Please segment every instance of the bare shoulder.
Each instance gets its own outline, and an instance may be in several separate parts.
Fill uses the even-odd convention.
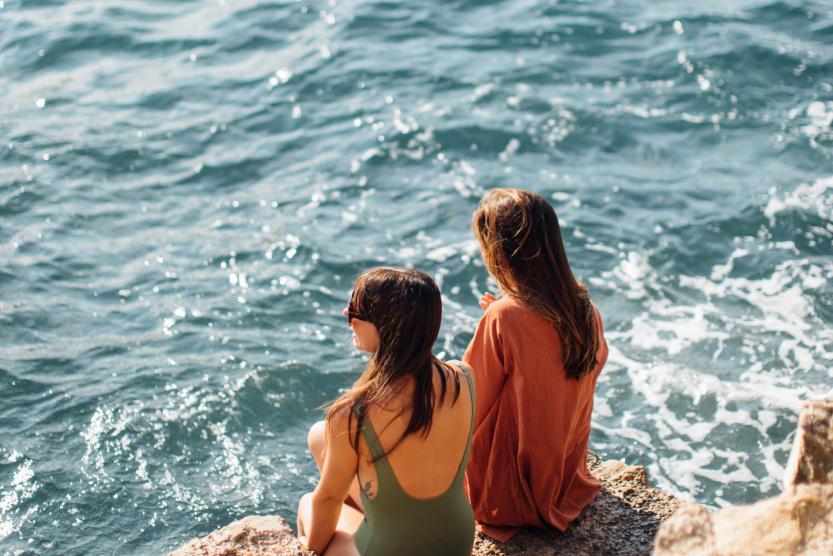
[[[462,384],[467,385],[466,376],[468,375],[471,379],[473,385],[475,382],[475,373],[469,364],[465,363],[460,360],[453,360],[448,362],[444,361],[443,362],[447,374],[450,372],[449,378],[454,378]],[[469,372],[467,373],[464,366],[468,366]]]
[[[332,438],[348,436],[355,433],[357,424],[357,420],[349,407],[345,406],[338,409],[333,415],[327,426],[327,435]]]
[[[601,332],[604,332],[604,327],[602,318],[599,310],[595,303],[591,299],[590,303],[593,310],[596,323],[597,326]]]

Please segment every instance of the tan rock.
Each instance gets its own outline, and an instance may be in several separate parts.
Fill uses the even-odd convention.
[[[283,518],[276,516],[249,516],[212,533],[208,536],[193,540],[174,552],[170,552],[169,556],[315,556],[313,552],[306,550]]]
[[[594,476],[606,482],[619,482],[628,481],[649,488],[651,487],[644,467],[638,466],[629,466],[617,460],[608,460],[591,470]]]
[[[818,483],[833,484],[833,400],[805,402],[800,413],[798,427],[784,477],[784,486],[785,490],[795,485],[805,483]]]
[[[692,504],[686,506],[661,526],[655,544],[654,556],[730,556],[753,555],[758,556],[833,555],[833,400],[805,402],[800,415],[798,428],[784,478],[785,490],[779,495],[753,504],[726,508],[710,514],[703,508]]]
[[[828,556],[833,554],[833,485],[810,484],[797,486],[774,497],[752,504],[723,509],[711,514],[701,507],[692,504],[686,506],[661,526],[656,540],[654,556],[752,556]]]
[[[710,515],[704,507],[696,504],[689,503],[684,505],[676,512],[674,516],[663,524],[656,539],[654,554],[656,556],[667,554],[684,554],[690,556],[717,556],[716,547],[714,541],[714,526]]]

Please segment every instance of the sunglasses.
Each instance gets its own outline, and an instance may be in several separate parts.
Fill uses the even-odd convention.
[[[369,322],[371,321],[368,316],[358,312],[351,296],[348,306],[348,325],[352,325],[353,319]]]

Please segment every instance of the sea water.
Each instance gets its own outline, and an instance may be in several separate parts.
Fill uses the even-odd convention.
[[[323,415],[319,408],[351,385],[367,360],[353,349],[343,312],[355,275],[381,263],[419,268],[433,275],[443,291],[444,321],[435,352],[448,359],[462,356],[482,312],[477,297],[493,288],[470,230],[470,217],[482,195],[493,187],[524,187],[547,197],[559,215],[573,272],[587,284],[604,320],[611,355],[596,392],[591,448],[604,457],[645,466],[654,485],[713,508],[776,495],[802,401],[833,396],[833,7],[825,1],[720,0],[497,1],[243,0],[0,0],[0,554],[158,555],[249,514],[279,514],[293,523],[299,497],[317,483],[317,468],[306,451],[306,430]]]

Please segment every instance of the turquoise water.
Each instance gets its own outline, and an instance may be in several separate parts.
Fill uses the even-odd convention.
[[[293,522],[298,498],[317,483],[317,470],[306,452],[306,430],[322,414],[316,409],[351,384],[365,360],[352,350],[343,310],[355,274],[378,263],[414,266],[433,274],[444,292],[444,324],[436,350],[448,358],[461,356],[479,319],[478,294],[491,286],[468,227],[481,194],[497,186],[526,187],[550,198],[562,222],[571,262],[603,314],[612,355],[599,383],[591,445],[600,455],[647,467],[654,485],[712,507],[754,501],[777,493],[801,401],[833,396],[833,7],[822,1],[590,1],[434,2],[195,0],[184,1],[0,0],[0,486],[0,554],[161,554],[244,515],[278,513]]]

